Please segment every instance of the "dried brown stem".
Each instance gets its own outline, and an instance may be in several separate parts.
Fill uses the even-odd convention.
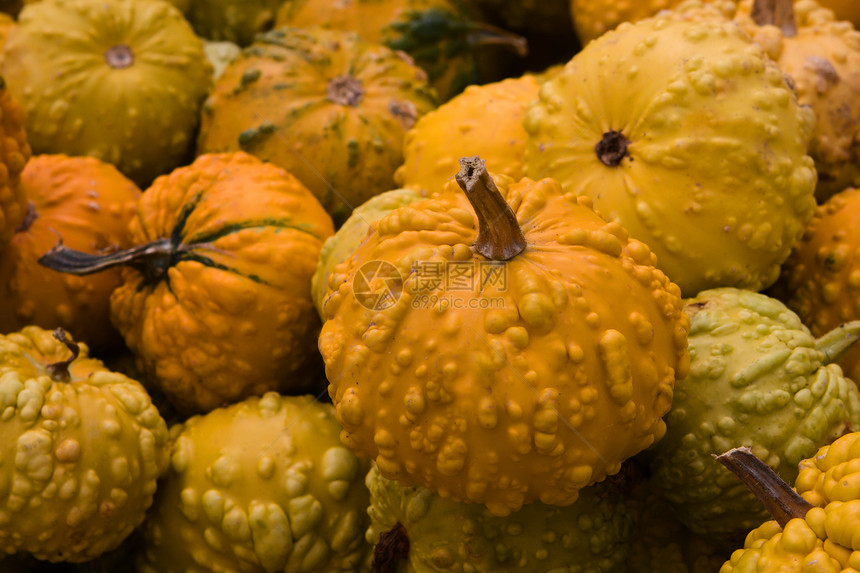
[[[797,35],[797,27],[793,9],[793,0],[755,0],[751,13],[752,19],[760,26],[772,25],[778,27],[786,37],[792,37]]]

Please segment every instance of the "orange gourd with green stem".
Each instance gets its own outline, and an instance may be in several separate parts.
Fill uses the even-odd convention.
[[[113,291],[110,302],[112,321],[137,359],[144,378],[156,385],[181,412],[201,412],[269,390],[298,391],[317,388],[321,374],[314,343],[320,323],[310,297],[310,282],[323,241],[334,232],[331,220],[308,189],[285,171],[242,152],[201,156],[193,163],[158,179],[143,193],[130,226],[132,248],[101,256],[87,255],[58,245],[39,260],[42,264],[63,272],[88,274],[119,265],[123,267],[122,284]]]

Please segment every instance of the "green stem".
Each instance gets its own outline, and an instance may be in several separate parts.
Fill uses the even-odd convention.
[[[499,261],[506,261],[520,254],[526,247],[526,241],[515,215],[501,194],[485,167],[485,161],[477,156],[460,158],[461,169],[454,177],[475,210],[479,224],[479,233],[474,245],[476,251],[490,260]]]
[[[754,455],[749,447],[738,447],[719,455],[714,455],[715,459],[721,463],[736,475],[763,504],[780,526],[784,528],[791,519],[804,517],[809,510],[814,506],[805,500],[793,489],[772,469]]]
[[[816,349],[823,353],[825,356],[824,364],[830,364],[836,362],[843,357],[846,352],[860,339],[860,321],[852,321],[843,324],[820,337],[816,339],[815,345]]]
[[[474,47],[494,45],[502,46],[510,49],[522,58],[528,55],[528,42],[524,37],[495,26],[481,22],[470,22],[468,26],[467,42],[470,46]]]

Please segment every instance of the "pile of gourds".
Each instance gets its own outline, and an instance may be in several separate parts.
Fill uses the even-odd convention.
[[[854,481],[860,450],[860,235],[855,229],[860,212],[860,13],[852,2],[813,0],[496,1],[488,0],[28,0],[0,7],[0,286],[0,569],[7,571],[267,572],[536,571],[707,573],[860,570],[860,493]]]

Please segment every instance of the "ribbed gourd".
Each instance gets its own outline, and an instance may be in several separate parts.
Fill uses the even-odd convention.
[[[797,314],[814,336],[821,336],[846,322],[860,319],[860,259],[857,255],[860,244],[860,189],[850,188],[835,195],[819,206],[813,220],[783,266],[780,279],[767,293],[782,301]],[[848,377],[856,382],[860,381],[860,347],[855,345],[840,358],[839,362]]]
[[[364,41],[382,44],[409,55],[419,67],[427,72],[430,85],[434,88],[441,101],[445,101],[458,94],[468,85],[486,82],[492,75],[484,51],[501,46],[524,54],[527,49],[523,38],[486,24],[476,18],[461,0],[291,0],[282,4],[277,15],[276,26],[305,28],[314,27],[357,33]]]
[[[527,135],[521,123],[527,106],[538,97],[539,82],[536,76],[527,74],[522,76],[481,85],[468,86],[464,92],[442,104],[419,119],[413,128],[406,133],[403,154],[403,164],[393,173],[396,184],[403,187],[411,187],[428,192],[441,189],[459,168],[459,158],[479,154],[487,163],[487,168],[491,173],[505,175],[519,181],[524,175],[522,161]]]
[[[142,376],[162,392],[178,410],[186,414],[201,412],[271,390],[298,392],[319,388],[323,368],[315,349],[319,320],[310,296],[310,283],[323,241],[334,233],[331,219],[306,187],[282,169],[242,152],[201,155],[191,164],[159,178],[141,196],[129,227],[132,247],[109,254],[90,255],[57,245],[40,259],[41,264],[62,272],[86,275],[121,265],[121,283],[110,296],[111,319],[136,357]]]
[[[794,312],[777,300],[760,293],[731,288],[709,289],[686,301],[691,323],[689,341],[691,359],[690,374],[676,385],[672,409],[666,417],[667,434],[648,451],[653,484],[666,496],[676,515],[691,530],[726,546],[769,518],[765,510],[730,472],[711,459],[734,447],[747,447],[789,483],[796,479],[798,464],[825,444],[860,425],[860,392],[852,381],[845,378],[834,360],[860,337],[860,322],[849,323],[815,340]]]
[[[130,247],[129,224],[136,211],[141,190],[112,165],[91,157],[74,157],[59,155],[35,155],[26,165],[21,175],[20,188],[28,200],[27,214],[0,257],[0,332],[13,332],[31,324],[48,329],[61,327],[100,354],[122,346],[122,338],[111,324],[109,301],[111,293],[121,283],[119,268],[86,277],[59,274],[38,264],[38,259],[55,244],[60,235],[67,247],[93,254]]]
[[[599,484],[583,489],[577,502],[567,507],[550,506],[537,502],[526,505],[516,513],[503,517],[495,516],[482,506],[447,499],[424,487],[406,487],[384,477],[374,465],[367,475],[366,482],[370,495],[368,542],[374,545],[374,570],[413,573],[477,571],[486,572],[587,571],[593,573],[608,573],[623,570],[630,543],[634,515],[611,485]]]
[[[816,174],[813,160],[807,153],[815,118],[811,109],[800,104],[781,70],[738,26],[730,22],[684,21],[666,15],[626,24],[588,44],[564,68],[542,84],[540,99],[527,109],[524,126],[529,135],[524,156],[525,174],[530,177],[554,177],[568,191],[592,198],[596,211],[625,227],[632,237],[647,244],[657,256],[659,266],[687,297],[709,288],[726,286],[761,290],[776,281],[782,263],[814,214]]]
[[[730,450],[718,458],[752,490],[773,517],[747,534],[743,548],[736,550],[720,569],[720,573],[803,573],[813,571],[824,573],[853,573],[860,570],[860,512],[860,497],[857,486],[860,455],[860,432],[855,431],[839,438],[800,463],[800,471],[793,488],[748,451],[741,448]]]
[[[89,155],[113,164],[143,189],[156,177],[186,163],[193,151],[200,106],[212,82],[212,68],[205,56],[202,43],[178,9],[165,0],[44,0],[28,5],[21,11],[18,23],[7,40],[2,68],[9,90],[25,109],[27,133],[34,153],[47,154]]]
[[[372,230],[371,223],[377,221],[395,209],[426,197],[420,192],[413,189],[406,188],[387,191],[373,197],[355,209],[350,216],[322,246],[317,267],[311,281],[312,296],[314,304],[322,319],[325,318],[324,305],[330,289],[337,290],[337,286],[330,287],[329,280],[334,268],[352,255]]]
[[[143,549],[137,557],[138,573],[200,573],[230,571],[253,573],[369,573],[370,547],[365,541],[369,493],[363,482],[369,465],[347,450],[338,440],[339,428],[331,405],[316,401],[310,396],[283,396],[272,392],[191,418],[171,427],[170,465],[143,526],[144,538]]]
[[[354,254],[332,272],[340,288],[328,297],[319,344],[345,444],[360,455],[374,458],[383,476],[406,485],[422,485],[454,500],[485,504],[494,515],[507,515],[533,500],[566,506],[576,501],[579,490],[619,471],[622,462],[662,437],[676,379],[685,376],[688,366],[686,340],[688,324],[677,288],[654,265],[653,255],[643,243],[629,238],[620,224],[607,222],[591,210],[589,199],[563,194],[557,181],[490,177],[480,157],[463,158],[455,182],[433,199],[412,203],[380,219]],[[463,205],[460,184],[474,211]]]
[[[118,546],[143,520],[168,461],[168,428],[141,383],[106,369],[101,361],[89,356],[87,346],[77,344],[60,329],[54,332],[32,326],[0,336],[0,406],[5,414],[0,428],[0,485],[0,554],[28,553],[43,561],[85,562]]]
[[[242,150],[286,169],[311,189],[339,226],[353,209],[375,194],[395,188],[393,173],[402,162],[402,142],[404,135],[420,116],[436,107],[436,98],[426,81],[426,74],[409,60],[383,45],[365,42],[353,33],[319,29],[279,28],[261,36],[225,69],[203,107],[202,123],[197,145],[198,153],[216,153]]]
[[[739,5],[735,19],[756,41],[791,79],[800,104],[812,108],[817,118],[808,153],[814,159],[818,178],[815,194],[819,203],[850,186],[860,185],[860,163],[857,158],[856,147],[860,141],[860,112],[855,104],[860,95],[860,33],[849,22],[837,20],[832,11],[823,7],[823,3],[812,0],[767,2],[762,0],[743,0]]]
[[[27,210],[27,199],[19,185],[20,175],[31,155],[31,150],[25,126],[25,114],[23,109],[7,87],[4,79],[0,75],[0,167],[0,228],[0,250],[10,240],[25,217]]]

